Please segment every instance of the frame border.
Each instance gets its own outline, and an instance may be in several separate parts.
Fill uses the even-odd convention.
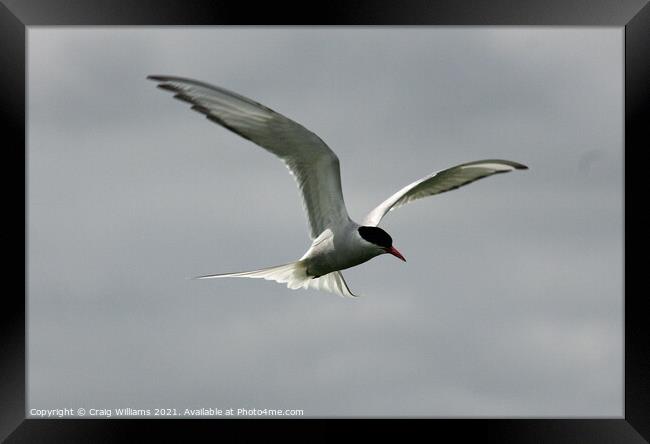
[[[132,440],[134,436],[152,438],[152,431],[165,440],[174,440],[174,432],[182,429],[179,439],[189,432],[240,432],[253,425],[263,434],[279,432],[289,426],[312,427],[311,436],[319,440],[340,438],[337,425],[354,425],[365,434],[370,430],[385,436],[391,430],[420,426],[436,433],[447,432],[460,439],[487,438],[500,442],[548,442],[633,443],[650,441],[650,326],[645,322],[644,295],[641,291],[625,292],[625,411],[622,419],[457,419],[389,420],[364,419],[353,423],[349,420],[289,419],[274,421],[254,419],[178,420],[140,419],[101,420],[91,419],[26,419],[26,302],[27,280],[26,247],[27,243],[26,186],[26,34],[28,26],[232,25],[245,23],[263,25],[318,24],[325,25],[445,25],[616,26],[625,27],[625,175],[624,183],[625,221],[625,288],[636,288],[642,279],[644,263],[629,259],[632,252],[648,252],[648,236],[641,230],[650,224],[649,215],[633,214],[632,193],[644,189],[643,167],[648,143],[647,129],[650,115],[650,5],[647,0],[518,0],[476,0],[472,2],[412,0],[397,2],[359,1],[354,3],[330,2],[318,6],[318,13],[314,15],[314,5],[278,4],[274,2],[254,5],[214,0],[132,0],[0,0],[0,84],[2,99],[0,126],[12,142],[5,145],[4,157],[22,177],[22,181],[6,180],[6,189],[16,190],[16,182],[23,185],[18,192],[9,193],[9,233],[23,232],[21,245],[17,235],[10,236],[12,256],[7,276],[24,276],[22,293],[6,292],[0,338],[3,376],[0,380],[0,439],[7,438],[7,442],[110,442]]]

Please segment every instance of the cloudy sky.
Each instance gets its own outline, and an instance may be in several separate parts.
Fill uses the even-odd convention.
[[[307,416],[621,416],[623,412],[622,234],[623,122],[623,28],[215,28],[37,28],[29,28],[28,271],[28,408],[302,408]],[[310,290],[292,291],[273,282],[244,279],[189,281],[195,275],[259,268],[294,261],[310,246],[306,221],[294,182],[280,161],[263,150],[212,123],[145,80],[147,74],[169,74],[195,78],[234,90],[291,117],[321,136],[340,157],[346,205],[356,221],[394,191],[424,175],[466,161],[497,157],[525,163],[531,170],[501,175],[403,207],[387,216],[382,225],[408,260],[406,264],[386,255],[343,273],[353,291],[364,297],[352,300]]]

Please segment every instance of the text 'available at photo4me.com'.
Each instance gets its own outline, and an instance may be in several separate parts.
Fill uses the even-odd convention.
[[[121,408],[65,408],[43,409],[33,408],[29,410],[29,416],[33,418],[114,418],[141,417],[165,417],[170,418],[177,417],[182,418],[195,417],[199,418],[236,417],[297,417],[304,416],[304,409],[298,409],[241,408],[222,408],[212,407],[190,408],[155,408],[151,409]]]

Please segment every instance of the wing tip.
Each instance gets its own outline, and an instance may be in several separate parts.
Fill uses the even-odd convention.
[[[487,159],[483,160],[475,161],[459,165],[457,167],[465,168],[469,168],[486,166],[489,164],[502,167],[507,167],[504,169],[499,169],[494,172],[506,172],[514,170],[526,170],[530,168],[526,165],[522,164],[518,162],[508,160],[500,159]],[[455,168],[454,166],[449,169]]]
[[[149,75],[145,78],[148,80],[151,80],[155,82],[159,82],[158,87],[162,89],[167,89],[173,91],[178,91],[179,89],[178,87],[171,84],[171,82],[196,82],[192,80],[180,77],[164,75]]]
[[[158,75],[148,75],[145,79],[159,82],[157,88],[174,92],[178,92],[179,90],[178,88],[166,82],[172,81],[174,79],[168,76]]]
[[[525,165],[515,161],[500,159],[489,159],[481,162],[483,162],[489,163],[492,162],[500,163],[504,165],[506,165],[514,169],[521,170],[525,170],[530,169]]]
[[[157,81],[166,81],[169,77],[170,76],[158,75],[147,75],[146,79],[148,80]]]
[[[530,169],[525,165],[518,162],[507,160],[502,160],[500,159],[496,161],[499,162],[512,168],[516,170],[525,170]]]

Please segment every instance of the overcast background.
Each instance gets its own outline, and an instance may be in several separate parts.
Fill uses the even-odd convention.
[[[31,28],[28,33],[29,130],[28,169],[28,408],[302,408],[308,416],[623,416],[623,245],[623,28],[176,28]],[[323,138],[340,157],[346,205],[356,221],[395,190],[431,172],[463,162],[487,158],[502,158],[525,163],[531,170],[501,175],[403,207],[387,216],[382,225],[408,260],[406,264],[386,255],[343,273],[353,291],[364,296],[353,300],[310,290],[293,291],[269,281],[238,279],[188,281],[194,275],[254,269],[299,259],[309,245],[307,226],[295,184],[282,163],[262,149],[205,119],[145,79],[149,73],[187,76],[232,89],[293,118]]]

